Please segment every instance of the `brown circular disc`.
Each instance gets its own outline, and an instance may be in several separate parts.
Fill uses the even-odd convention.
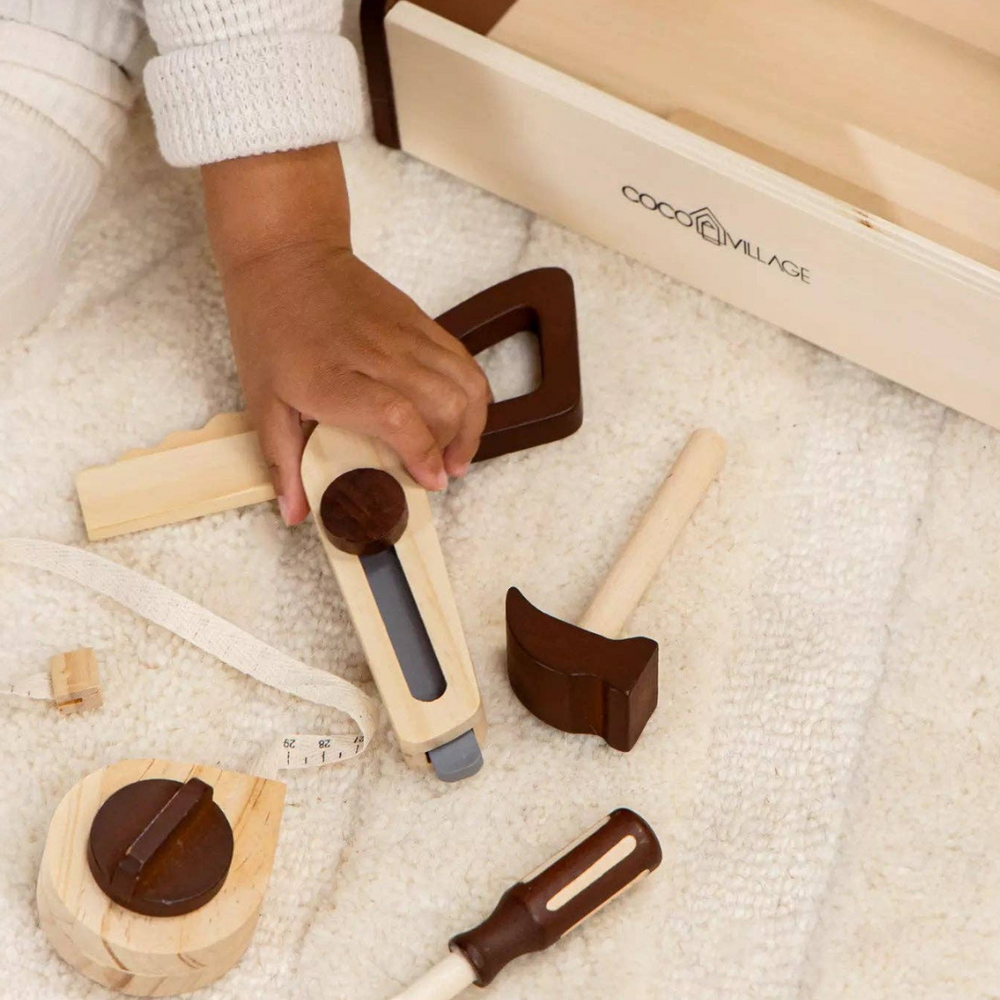
[[[340,550],[355,555],[373,555],[391,547],[400,539],[407,525],[408,511],[403,488],[393,476],[383,470],[371,468],[359,468],[341,475],[328,486],[322,497],[320,508],[320,519],[333,545]]]
[[[223,811],[210,797],[210,788],[203,803],[189,809],[176,824],[160,822],[160,832],[167,826],[166,836],[135,873],[136,866],[120,868],[129,850],[170,802],[172,810],[178,803],[177,794],[197,782],[183,783],[167,779],[147,779],[124,786],[109,797],[98,810],[91,828],[88,853],[90,869],[100,888],[115,902],[131,911],[150,916],[175,916],[192,912],[210,901],[223,886],[232,861],[234,845],[232,829]],[[123,877],[124,870],[133,870],[131,879]]]

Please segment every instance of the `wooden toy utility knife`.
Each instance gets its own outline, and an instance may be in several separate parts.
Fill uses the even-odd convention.
[[[405,758],[416,767],[430,764],[441,781],[456,781],[476,773],[482,765],[481,742],[485,735],[485,718],[476,679],[425,491],[412,480],[393,451],[378,440],[321,424],[311,435],[302,460],[303,482],[320,538],[338,581]],[[492,455],[541,442],[541,437],[579,424],[581,414],[574,325],[566,326],[562,309],[563,328],[574,342],[558,345],[569,354],[569,392],[567,387],[565,354],[552,369],[561,374],[542,386],[557,402],[541,412],[536,398],[529,404],[535,412],[525,410],[526,397],[492,406],[483,445]],[[532,325],[544,336],[536,305],[511,292],[510,283],[489,290],[438,320],[457,336],[488,335],[493,343],[505,327],[507,336]],[[562,271],[541,272],[541,284],[570,285]],[[521,292],[539,288],[539,272],[520,277]]]
[[[340,586],[404,756],[414,765],[429,760],[440,779],[452,782],[476,773],[483,763],[478,742],[485,736],[485,719],[475,676],[425,491],[410,478],[392,451],[381,442],[332,427],[318,426],[310,438],[302,462],[303,481],[320,538]]]

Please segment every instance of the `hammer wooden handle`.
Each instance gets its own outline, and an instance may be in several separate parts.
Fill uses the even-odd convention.
[[[667,475],[646,512],[578,624],[584,629],[613,638],[619,635],[682,529],[723,466],[726,452],[725,441],[713,430],[701,429],[693,433]]]

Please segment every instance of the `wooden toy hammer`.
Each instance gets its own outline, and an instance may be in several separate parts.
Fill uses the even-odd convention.
[[[631,751],[656,706],[658,693],[658,645],[648,637],[617,638],[683,527],[721,469],[726,451],[724,440],[712,430],[696,430],[682,450],[641,521],[577,625],[552,617],[535,608],[515,587],[508,590],[506,603],[508,675],[515,694],[536,717],[565,732],[601,735],[614,750]]]

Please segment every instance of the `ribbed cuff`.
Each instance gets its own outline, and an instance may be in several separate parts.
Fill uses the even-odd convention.
[[[32,25],[40,29],[53,32],[78,43],[98,55],[118,65],[127,66],[145,29],[137,0],[85,0],[78,2],[71,0],[0,0],[0,17]]]
[[[58,34],[26,24],[0,20],[0,92],[9,95],[46,117],[89,150],[100,161],[105,164],[125,128],[125,113],[135,97],[136,89],[119,67],[78,43]]]
[[[144,76],[148,99],[153,111],[160,148],[165,160],[176,166],[194,166],[227,159],[345,140],[356,136],[364,126],[358,58],[352,44],[341,36],[302,33],[260,38],[249,37],[178,50],[156,58],[147,65]]]

